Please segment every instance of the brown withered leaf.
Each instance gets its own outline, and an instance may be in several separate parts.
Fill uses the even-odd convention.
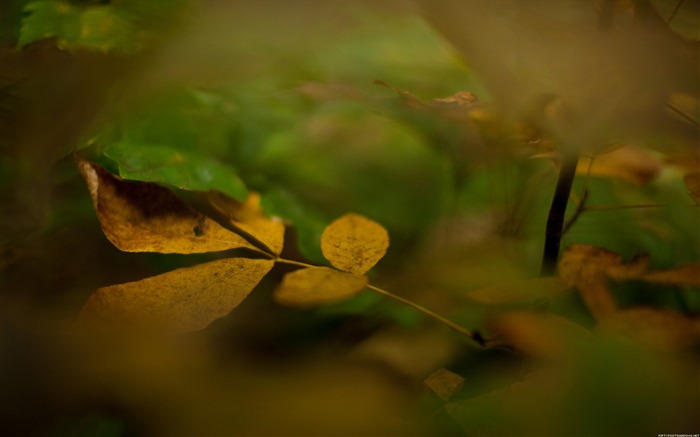
[[[589,310],[596,319],[601,319],[610,315],[616,311],[617,306],[608,284],[609,279],[620,281],[638,278],[646,271],[649,261],[647,256],[637,258],[623,265],[620,255],[602,248],[578,244],[573,244],[566,249],[562,256],[558,266],[559,276],[568,287],[575,287]]]
[[[545,277],[540,278],[503,283],[481,288],[467,292],[466,296],[475,301],[480,303],[497,305],[518,303],[530,301],[541,298],[551,298],[561,294],[566,291],[567,287],[560,277]]]
[[[641,279],[648,282],[683,286],[700,287],[700,262],[696,262],[679,267],[667,270],[651,272],[643,275]]]
[[[700,346],[700,320],[671,311],[653,308],[633,308],[620,311],[604,321],[596,328],[601,331],[621,335],[639,342],[653,349],[663,351],[672,351]]]
[[[448,401],[450,397],[460,390],[464,384],[465,379],[461,376],[455,373],[443,368],[430,375],[423,383],[428,388],[444,401]]]
[[[80,316],[81,321],[114,321],[154,327],[183,332],[203,329],[216,319],[225,316],[242,302],[274,265],[272,260],[237,258],[228,258],[177,270],[138,281],[101,288],[91,296],[85,305]]]
[[[240,202],[222,193],[215,191],[210,191],[207,195],[209,202],[218,212],[225,216],[228,221],[234,228],[250,235],[262,243],[275,254],[279,255],[283,249],[285,228],[283,222],[275,218],[270,218],[265,214],[260,205],[260,194],[251,191],[248,198],[245,202]]]
[[[576,288],[587,307],[594,317],[601,318],[616,311],[616,304],[607,284],[607,277],[605,272],[606,266],[619,264],[622,260],[618,255],[606,250],[584,245],[575,244],[567,248],[561,257],[558,268],[559,275],[567,286]]]
[[[188,254],[220,251],[237,248],[254,248],[244,238],[224,228],[212,220],[193,210],[169,190],[156,184],[143,182],[127,181],[110,173],[100,166],[76,156],[77,165],[86,182],[99,220],[105,235],[118,249],[128,252],[148,252]]]
[[[400,97],[404,106],[415,110],[431,112],[440,115],[449,120],[460,122],[471,120],[478,120],[483,119],[484,114],[488,113],[490,118],[494,116],[494,112],[485,110],[485,106],[480,102],[475,94],[467,91],[461,91],[449,96],[441,98],[436,98],[430,101],[425,101],[405,90],[400,89],[383,81],[375,80],[375,84],[386,87],[396,92]]]
[[[368,283],[366,276],[347,273],[324,267],[312,267],[302,269],[286,274],[275,290],[273,296],[278,303],[289,306],[304,308],[333,303],[352,297],[362,291]]]
[[[386,229],[379,224],[358,214],[349,213],[339,218],[326,227],[321,237],[321,247],[323,255],[335,267],[343,271],[360,275],[368,271],[384,256],[389,245],[389,237]]]
[[[593,159],[592,164],[589,160],[583,159],[580,160],[577,170],[577,174],[600,176],[619,179],[640,186],[648,183],[654,180],[662,170],[662,163],[660,159],[649,152],[633,145],[623,145],[609,152],[600,154],[588,159]]]

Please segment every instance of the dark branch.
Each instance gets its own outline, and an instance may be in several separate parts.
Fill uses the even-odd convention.
[[[564,220],[568,201],[579,158],[579,152],[577,150],[564,153],[563,159],[554,194],[547,219],[544,250],[541,269],[541,276],[550,276],[555,273],[559,255],[561,239],[563,231]]]

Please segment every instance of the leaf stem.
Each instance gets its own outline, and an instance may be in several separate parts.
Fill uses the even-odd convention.
[[[368,284],[367,287],[372,290],[391,299],[413,308],[429,316],[443,324],[462,335],[463,335],[475,341],[483,346],[484,340],[478,335],[472,332],[450,320],[445,318],[434,312],[414,302],[394,294],[378,287]]]
[[[460,334],[476,342],[481,346],[486,346],[489,341],[482,338],[479,333],[470,331],[465,328],[446,318],[414,302],[394,294],[388,291],[367,283],[366,288],[367,288],[393,300],[408,306],[417,310],[439,322]],[[318,266],[302,262],[277,257],[273,260],[276,262],[307,268],[313,268]]]
[[[276,262],[286,264],[293,265],[306,268],[309,268],[318,267],[311,264],[306,263],[287,259],[278,257],[277,257],[273,260]]]
[[[572,185],[579,159],[579,153],[578,149],[570,150],[564,152],[561,166],[552,202],[549,211],[546,227],[544,249],[541,268],[541,276],[550,276],[555,273],[558,260],[566,210]]]

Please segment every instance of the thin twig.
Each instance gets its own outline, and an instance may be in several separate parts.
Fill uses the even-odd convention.
[[[455,331],[475,341],[482,346],[484,345],[484,339],[479,335],[474,332],[470,331],[450,320],[445,318],[434,312],[416,303],[399,296],[368,283],[367,288],[396,301],[411,307],[429,316]]]
[[[667,108],[668,108],[677,115],[692,124],[696,127],[700,127],[700,123],[684,112],[672,104],[667,102],[666,104]]]
[[[582,195],[581,199],[580,199],[574,212],[570,218],[566,222],[563,227],[562,231],[562,235],[566,233],[576,221],[580,215],[583,211],[587,210],[585,204],[587,200],[588,196],[588,190],[585,190]]]
[[[393,300],[413,308],[432,318],[453,330],[477,343],[481,346],[485,346],[493,342],[482,337],[479,333],[470,331],[454,322],[416,303],[373,285],[369,284],[365,287]],[[312,268],[319,267],[314,265],[303,262],[291,260],[279,257],[275,257],[275,262],[292,265],[305,268]],[[494,343],[494,347],[501,346]]]
[[[673,19],[684,2],[686,0],[679,0],[674,9],[672,13],[669,17],[666,22],[667,25],[669,25]]]

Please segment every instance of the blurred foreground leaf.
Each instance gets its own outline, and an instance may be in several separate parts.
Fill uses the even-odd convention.
[[[700,345],[700,320],[697,316],[690,317],[671,311],[655,308],[632,308],[619,311],[611,317],[603,321],[598,328],[602,331],[619,335],[630,338],[653,350],[668,352],[683,350],[692,350]]]
[[[157,7],[144,7],[132,0],[126,0],[109,4],[81,4],[77,2],[64,0],[36,0],[28,3],[25,7],[25,16],[19,34],[18,45],[23,46],[41,39],[55,38],[60,49],[67,50],[85,49],[105,52],[131,53],[141,49],[154,38],[154,30],[163,30],[162,24],[169,21],[182,3],[180,0],[170,1],[166,5],[163,0],[150,1]]]

